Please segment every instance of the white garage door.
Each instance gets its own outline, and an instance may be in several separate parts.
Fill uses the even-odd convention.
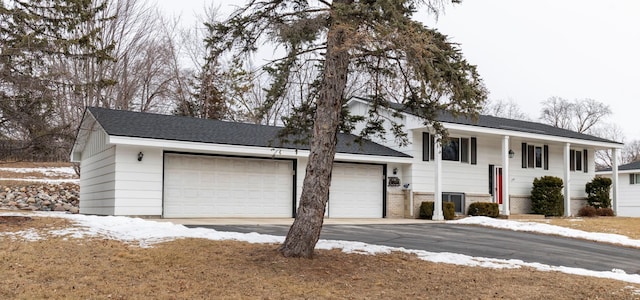
[[[166,154],[164,165],[164,217],[172,218],[181,217],[292,217],[293,162],[282,160],[238,158],[176,154]]]
[[[341,163],[336,163],[333,168],[332,179],[330,190],[330,196],[327,211],[328,217],[333,218],[383,218],[383,167],[379,165],[351,164]]]

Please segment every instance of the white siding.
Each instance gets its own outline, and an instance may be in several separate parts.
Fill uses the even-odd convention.
[[[136,147],[117,145],[116,152],[115,169],[117,174],[116,179],[115,206],[114,215],[159,216],[162,214],[162,187],[163,165],[163,149],[153,148]],[[143,159],[138,162],[138,153],[143,152]]]
[[[509,159],[510,187],[510,194],[516,196],[526,196],[530,194],[534,179],[544,176],[554,176],[564,179],[564,144],[553,144],[543,141],[532,141],[512,137],[509,142],[509,149],[513,150],[515,156]],[[467,133],[451,131],[450,137],[476,137],[477,143],[477,165],[451,161],[442,161],[443,192],[460,192],[468,194],[485,195],[489,194],[489,165],[502,166],[502,154],[501,150],[502,136],[490,135],[471,135]],[[403,183],[410,183],[414,192],[423,192],[428,193],[434,191],[435,165],[434,160],[422,161],[423,130],[418,129],[410,131],[412,149],[404,152],[414,157],[411,169],[403,171],[401,179]],[[521,147],[523,142],[542,147],[546,144],[549,148],[549,169],[539,168],[522,168],[521,161]],[[594,169],[594,150],[587,148],[589,156],[588,161],[588,172],[580,171],[570,171],[571,198],[585,198],[585,184],[595,176]],[[571,148],[582,151],[584,147],[576,146]]]
[[[457,192],[477,194],[488,194],[488,168],[489,164],[500,165],[500,147],[501,139],[490,137],[477,137],[477,164],[473,165],[469,163],[465,163],[452,161],[442,161],[442,177],[443,183],[442,187],[444,192]],[[431,160],[427,161],[422,161],[422,154],[423,136],[421,130],[414,130],[412,143],[413,149],[409,154],[414,157],[411,175],[404,179],[406,183],[411,183],[415,192],[434,192],[435,168],[435,161]],[[470,137],[472,136],[455,133],[451,133],[450,136],[455,137]]]
[[[628,217],[640,217],[640,184],[630,184],[630,173],[620,173],[618,183],[618,210],[616,213],[617,216]],[[606,175],[603,175],[603,177],[611,178],[610,174]]]
[[[375,142],[382,144],[390,148],[413,156],[414,155],[410,153],[413,147],[409,145],[401,147],[395,141],[396,139],[391,129],[391,124],[386,120],[394,120],[400,124],[406,124],[405,120],[400,119],[396,118],[387,110],[381,107],[379,111],[385,121],[383,125],[386,132],[383,139],[373,136],[370,138]],[[350,114],[355,115],[368,116],[368,112],[369,106],[363,103],[359,102],[355,102],[350,105]],[[358,135],[360,131],[364,126],[364,122],[358,122],[352,134]],[[411,137],[409,136],[409,141],[411,141]]]
[[[86,146],[82,153],[80,183],[80,200],[79,205],[81,213],[86,214],[109,215],[114,214],[115,198],[115,147],[106,144],[107,136],[105,132],[101,129],[97,129],[90,133]]]

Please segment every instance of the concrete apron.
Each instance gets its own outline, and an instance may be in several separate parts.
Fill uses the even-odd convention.
[[[184,225],[292,225],[294,218],[160,218],[156,219],[149,219],[147,220],[162,222],[167,222]],[[434,223],[438,223],[440,222],[420,219],[394,219],[378,218],[374,219],[348,218],[325,218],[323,224],[328,225],[360,225],[383,224],[411,224]]]

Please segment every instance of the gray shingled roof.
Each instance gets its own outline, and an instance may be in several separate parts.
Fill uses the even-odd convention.
[[[640,161],[635,161],[637,162],[634,162],[618,166],[618,171],[619,171],[640,170]],[[600,172],[611,172],[612,170],[612,168],[611,167],[600,170],[597,171]]]
[[[441,113],[438,119],[439,122],[474,126],[497,129],[547,135],[551,136],[562,137],[592,141],[609,143],[622,144],[617,142],[594,136],[580,133],[573,131],[555,127],[545,124],[527,121],[517,120],[491,116],[487,115],[479,115],[477,120],[462,116],[454,117],[449,113]],[[410,114],[415,115],[401,104],[395,103],[390,103],[390,108]],[[367,99],[357,98],[367,102]]]
[[[91,107],[87,109],[110,136],[117,136],[181,141],[220,144],[294,149],[309,150],[308,145],[280,144],[276,137],[280,127],[231,122],[170,115],[165,115]],[[370,141],[364,141],[361,145],[355,142],[356,136],[348,134],[339,134],[337,148],[338,153],[386,156],[397,157],[412,157],[403,153]]]

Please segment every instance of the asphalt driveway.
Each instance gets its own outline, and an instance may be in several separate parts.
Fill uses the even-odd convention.
[[[324,225],[321,235],[322,239],[357,241],[373,244],[422,250],[433,252],[448,252],[480,257],[507,259],[517,259],[527,262],[536,262],[556,266],[574,267],[599,271],[623,270],[629,274],[640,274],[640,249],[554,236],[490,228],[471,225],[461,225],[441,223],[427,224],[392,224],[365,225]],[[189,225],[189,227],[200,227],[211,228],[219,231],[250,232],[285,236],[289,228],[289,225]]]

